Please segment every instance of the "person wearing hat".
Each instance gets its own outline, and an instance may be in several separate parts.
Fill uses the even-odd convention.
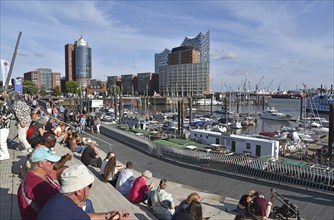
[[[130,219],[130,215],[128,212],[120,211],[111,211],[104,213],[86,213],[82,208],[86,203],[88,197],[90,193],[90,188],[91,188],[95,178],[94,177],[87,168],[87,167],[81,164],[77,164],[69,167],[61,174],[61,186],[60,193],[56,195],[48,201],[39,214],[37,218],[39,220],[54,220],[79,219],[84,220],[95,219],[99,219],[103,220],[107,219],[112,220],[116,219],[125,220]]]
[[[96,148],[98,145],[96,141],[93,141],[86,145],[88,145],[84,150],[82,153],[81,158],[82,163],[86,165],[86,166],[90,165],[93,166],[100,168],[101,168],[102,162],[102,158],[100,157],[98,152]]]
[[[6,102],[5,98],[0,93],[0,161],[3,160],[9,159],[10,157],[8,150],[7,142],[8,134],[9,136],[10,121],[12,116],[12,112],[7,105]]]
[[[22,220],[29,219],[36,219],[37,215],[40,210],[50,198],[57,194],[60,189],[60,186],[57,180],[50,175],[51,171],[53,171],[54,164],[62,158],[59,156],[54,154],[50,149],[46,148],[39,148],[34,150],[32,154],[30,159],[31,163],[31,169],[26,175],[22,181],[18,189],[17,195],[18,199],[18,204]]]

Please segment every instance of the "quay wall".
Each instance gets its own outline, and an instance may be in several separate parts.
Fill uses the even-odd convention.
[[[226,173],[244,177],[291,187],[313,191],[329,193],[333,193],[334,189],[334,170],[318,169],[311,167],[286,164],[264,161],[258,161],[253,158],[228,156],[227,155],[179,149],[173,148],[158,144],[129,132],[116,128],[105,125],[102,125],[100,129],[102,134],[110,138],[114,139],[140,151],[151,155],[157,157],[182,164],[219,173]]]

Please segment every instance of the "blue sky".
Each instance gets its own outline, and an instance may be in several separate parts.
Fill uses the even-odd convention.
[[[241,88],[244,83],[252,90],[261,81],[260,87],[277,90],[279,84],[282,90],[300,88],[303,82],[309,87],[318,87],[322,84],[328,88],[334,83],[333,0],[309,1],[210,1],[199,0],[195,1],[143,1],[7,1],[1,0],[0,53],[1,58],[11,61],[18,33],[23,32],[13,71],[13,77],[21,76],[26,72],[41,68],[49,68],[65,76],[64,45],[79,39],[82,27],[83,35],[92,49],[93,78],[105,80],[110,76],[143,72],[154,72],[154,53],[160,53],[166,48],[171,49],[180,45],[185,37],[195,36],[200,32],[210,31],[210,73],[213,91],[225,91],[230,87],[234,89]]]

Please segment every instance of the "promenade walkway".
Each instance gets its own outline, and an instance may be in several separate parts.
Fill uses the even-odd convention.
[[[21,167],[27,159],[27,155],[15,149],[18,147],[17,138],[9,145],[10,156],[10,160],[0,161],[0,220],[20,219],[20,216],[17,201],[17,190],[21,180]],[[143,220],[150,219],[156,219],[149,207],[143,204],[135,205],[131,203],[113,187],[108,183],[102,182],[99,173],[99,169],[88,167],[96,177],[91,190],[90,198],[93,202],[94,206],[96,212],[104,212],[108,210],[126,210],[130,212],[133,219]],[[222,197],[216,194],[212,194],[190,186],[171,181],[170,176],[160,177],[168,179],[168,186],[167,191],[171,193],[175,199],[177,204],[192,192],[198,192],[202,198],[204,217],[208,216],[212,219],[234,219],[234,215],[224,211],[226,207],[221,203]],[[54,149],[58,155],[62,155],[71,152],[66,148],[57,145]],[[141,167],[135,162],[134,173],[135,177],[139,176],[143,170],[151,168],[149,167]],[[79,154],[75,153],[73,159],[67,163],[70,165],[81,163]],[[10,131],[9,139],[16,137],[16,128],[13,121]],[[232,209],[238,201],[231,198],[224,199],[228,202],[227,206]],[[103,158],[110,149],[109,147],[101,147],[99,150]],[[157,176],[152,179],[156,187],[161,179]],[[126,158],[126,155],[122,155],[122,153],[113,149],[116,153],[116,157]],[[120,164],[125,164],[130,158],[122,160],[118,160]],[[100,146],[106,146],[105,142],[98,141]],[[112,140],[107,137],[106,141],[111,142]],[[99,135],[99,138],[104,137]],[[154,170],[152,175],[155,175]]]

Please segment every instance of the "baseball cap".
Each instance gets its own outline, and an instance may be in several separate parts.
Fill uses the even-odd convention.
[[[30,159],[33,163],[46,160],[53,162],[57,162],[62,158],[59,156],[54,154],[50,149],[46,148],[38,148],[34,150]]]
[[[82,164],[75,164],[77,165],[70,166],[63,171],[61,175],[61,186],[60,193],[67,193],[74,192],[83,188],[93,183],[94,181],[94,175],[92,175],[86,166]]]

